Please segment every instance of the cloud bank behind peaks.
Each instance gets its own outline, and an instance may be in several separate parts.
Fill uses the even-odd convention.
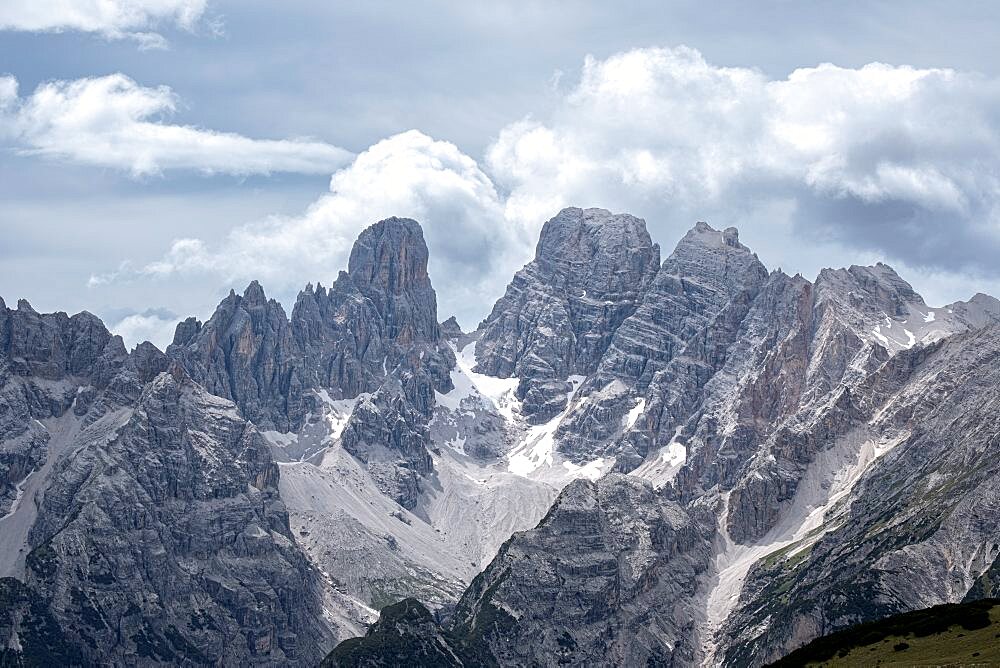
[[[164,25],[172,25],[188,31],[193,31],[205,13],[207,0],[3,0],[0,4],[0,30],[35,32],[52,32],[77,31],[97,34],[109,39],[134,39],[143,48],[164,48],[167,44],[165,38],[153,30]]]
[[[934,279],[933,284],[967,285],[971,279],[996,285],[1000,272],[1000,82],[975,74],[874,63],[853,70],[827,64],[797,70],[777,81],[751,68],[713,66],[692,48],[631,50],[602,60],[587,57],[578,81],[545,117],[522,120],[502,127],[481,165],[451,144],[412,130],[378,142],[333,175],[330,190],[298,217],[277,218],[235,229],[225,243],[212,248],[200,239],[179,239],[158,261],[134,264],[92,279],[92,284],[213,272],[229,285],[260,277],[275,295],[286,298],[307,281],[333,281],[360,229],[392,214],[421,221],[431,252],[431,270],[444,316],[455,312],[468,327],[484,316],[517,267],[529,259],[541,225],[566,205],[597,206],[644,216],[654,237],[668,248],[697,220],[736,226],[770,266],[814,275],[824,265],[887,260]],[[146,118],[139,105],[112,118]],[[69,133],[58,145],[74,143]],[[49,145],[34,139],[40,151]]]
[[[12,143],[20,152],[77,163],[125,170],[137,177],[174,169],[192,169],[208,173],[257,174],[274,172],[329,173],[351,160],[350,152],[326,143],[303,140],[267,140],[253,139],[237,134],[169,123],[167,119],[177,110],[178,98],[168,86],[144,87],[121,73],[108,76],[42,83],[29,97],[17,98],[17,81],[11,77],[0,78],[0,138]]]
[[[441,313],[478,318],[483,305],[498,296],[525,249],[518,247],[519,236],[504,221],[502,207],[492,183],[475,162],[451,143],[435,140],[419,132],[410,131],[382,140],[357,156],[353,163],[333,174],[329,192],[318,199],[299,217],[278,217],[234,229],[223,243],[214,247],[194,238],[176,240],[164,257],[141,266],[125,265],[115,272],[90,278],[92,287],[119,280],[163,279],[194,274],[210,274],[234,285],[260,278],[269,293],[282,298],[287,307],[307,281],[331,283],[345,267],[354,241],[363,229],[379,220],[393,216],[410,217],[421,222],[431,252],[430,271],[438,291]]]
[[[669,220],[673,234],[696,218],[725,219],[728,225],[754,217],[754,210],[772,210],[780,201],[800,239],[822,238],[917,265],[955,270],[972,267],[995,274],[1000,242],[1000,82],[974,74],[873,63],[855,70],[827,64],[796,70],[783,80],[771,80],[755,69],[713,66],[692,48],[632,50],[603,60],[587,58],[579,81],[547,119],[521,121],[504,128],[487,155],[487,170],[508,196],[507,216],[519,220],[542,220],[563,205],[597,203],[646,215],[654,225]]]

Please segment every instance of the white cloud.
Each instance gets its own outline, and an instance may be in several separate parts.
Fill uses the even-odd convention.
[[[130,349],[141,342],[149,341],[155,345],[162,351],[171,343],[176,325],[179,319],[169,314],[154,309],[139,313],[134,313],[124,317],[110,326],[109,330],[113,333],[121,336],[127,348]]]
[[[524,256],[516,235],[505,223],[499,198],[489,178],[453,144],[437,141],[415,130],[385,139],[357,156],[353,163],[332,175],[329,193],[318,199],[302,216],[276,218],[234,229],[223,244],[213,248],[199,239],[177,239],[162,258],[136,268],[126,264],[110,274],[90,278],[91,286],[135,277],[160,278],[211,272],[232,284],[259,278],[270,292],[290,298],[309,281],[330,283],[346,265],[351,246],[361,230],[379,220],[392,216],[412,217],[422,224],[431,252],[431,277],[441,290],[440,303],[442,314],[481,315],[482,303],[499,296],[516,260]]]
[[[543,220],[561,206],[595,204],[630,210],[671,226],[671,237],[695,218],[723,215],[735,224],[758,209],[786,201],[798,227],[854,246],[875,249],[917,264],[952,263],[941,241],[950,241],[974,255],[972,262],[987,263],[987,255],[1000,249],[1000,81],[944,69],[919,69],[874,63],[855,70],[827,64],[796,70],[783,80],[771,80],[755,69],[716,67],[691,48],[638,49],[600,60],[587,57],[580,81],[545,121],[525,120],[505,127],[487,153],[487,170],[508,194],[506,216],[523,224]]]
[[[127,170],[136,177],[174,169],[196,169],[207,173],[254,174],[276,172],[329,173],[349,160],[351,153],[327,143],[304,140],[258,140],[240,135],[169,123],[165,119],[176,111],[178,99],[168,86],[144,87],[122,74],[41,84],[29,97],[16,98],[16,80],[6,77],[0,81],[0,138],[6,137],[23,153],[84,164]]]
[[[17,103],[18,83],[16,78],[8,75],[0,76],[0,113],[2,113]]]
[[[172,25],[189,31],[193,31],[205,13],[207,0],[4,0],[0,5],[0,30],[43,32],[77,31],[98,34],[108,39],[134,39],[143,48],[165,48],[167,41],[153,29],[165,25]]]
[[[329,280],[345,265],[351,244],[363,227],[390,215],[409,216],[422,222],[431,251],[432,272],[444,316],[455,311],[468,327],[485,314],[518,265],[529,258],[541,224],[564,206],[598,206],[645,216],[655,237],[669,248],[696,219],[742,227],[743,235],[769,265],[813,275],[821,266],[882,259],[909,267],[927,276],[1000,276],[1000,82],[970,73],[872,64],[855,70],[826,65],[798,70],[776,81],[753,69],[714,67],[693,49],[640,49],[601,60],[587,58],[579,81],[545,118],[520,120],[503,128],[487,152],[483,168],[453,145],[412,130],[377,143],[332,176],[331,189],[302,215],[240,227],[221,245],[211,246],[199,239],[179,239],[160,260],[92,278],[92,284],[129,277],[162,277],[212,273],[231,283],[257,278],[279,295],[291,295],[308,280]]]

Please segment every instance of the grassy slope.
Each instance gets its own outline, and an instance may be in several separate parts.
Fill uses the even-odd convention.
[[[779,661],[773,666],[820,666],[832,668],[860,666],[987,666],[1000,665],[1000,599],[989,599],[962,604],[938,606],[853,627],[816,640]]]

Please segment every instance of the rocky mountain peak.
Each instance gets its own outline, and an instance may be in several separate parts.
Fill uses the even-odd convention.
[[[620,324],[633,313],[643,293],[657,275],[660,248],[652,242],[643,220],[626,214],[613,214],[605,210],[568,208],[544,224],[534,260],[519,271],[480,328],[482,334],[476,350],[478,368],[491,375],[522,378],[517,392],[524,401],[525,412],[533,419],[547,419],[565,407],[568,375],[589,373],[595,369]]]
[[[401,339],[401,343],[424,341],[435,342],[440,338],[435,294],[427,270],[429,254],[420,225],[415,220],[393,217],[381,221],[364,230],[352,248],[348,268],[348,275],[361,292],[373,302],[388,326],[388,339]]]
[[[707,249],[730,253],[735,253],[757,257],[753,252],[739,241],[739,230],[735,227],[729,227],[722,230],[718,230],[705,222],[699,221],[684,235],[675,248],[673,256],[703,252]]]
[[[994,297],[982,293],[978,293],[966,302],[956,302],[947,306],[946,310],[952,312],[973,328],[991,324],[1000,323],[1000,301]]]
[[[112,335],[98,317],[86,311],[70,316],[63,312],[41,314],[34,310],[26,300],[20,298],[16,310],[11,311],[4,307],[0,316],[0,354],[8,357],[13,369],[20,375],[36,375],[53,381],[69,376],[92,376],[100,385],[108,381],[127,354],[120,338]]]
[[[173,343],[166,351],[168,356],[178,361],[194,379],[214,394],[234,401],[243,411],[244,416],[262,427],[287,429],[296,424],[304,413],[299,392],[301,385],[295,360],[298,356],[285,312],[278,302],[268,299],[258,281],[252,281],[241,296],[233,291],[220,303],[212,317],[203,326],[193,317],[178,324]]]
[[[904,317],[908,314],[910,305],[923,305],[923,298],[888,265],[880,263],[870,266],[853,265],[846,269],[822,269],[816,281],[817,296],[821,300],[833,300],[847,303],[853,308],[864,313],[881,314]]]
[[[692,229],[687,232],[681,243],[689,243],[715,247],[722,246],[726,246],[749,250],[739,242],[739,233],[737,227],[728,227],[721,231],[714,228],[706,222],[702,221],[698,221]]]
[[[463,336],[464,334],[455,316],[448,317],[448,319],[441,323],[441,329],[442,335],[447,339],[452,340]]]
[[[542,264],[557,277],[564,278],[561,273],[580,269],[583,262],[595,261],[607,266],[621,266],[627,264],[631,255],[638,263],[647,262],[654,255],[659,256],[659,247],[652,242],[643,220],[627,214],[613,214],[607,210],[596,208],[566,208],[544,224],[536,247],[535,262]]]
[[[681,239],[671,254],[664,262],[656,282],[662,286],[679,280],[689,282],[715,294],[724,301],[750,286],[762,284],[769,272],[751,250],[739,242],[738,230],[734,227],[718,230],[703,222],[699,222]]]
[[[408,218],[387,218],[366,228],[354,243],[347,265],[347,271],[358,285],[369,285],[398,294],[411,287],[427,283],[427,261],[429,253],[420,224]]]
[[[162,351],[150,342],[146,341],[137,345],[129,355],[128,364],[136,374],[140,383],[148,383],[160,373],[168,368],[171,362]]]
[[[201,331],[203,323],[199,320],[192,316],[177,324],[172,342],[172,346],[183,346],[189,342]]]
[[[264,305],[268,303],[264,290],[257,280],[253,280],[244,291],[242,299],[249,306],[257,306]]]

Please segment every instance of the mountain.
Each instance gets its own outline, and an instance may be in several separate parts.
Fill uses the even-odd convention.
[[[408,651],[434,665],[762,665],[839,628],[937,604],[994,596],[1000,565],[998,493],[1000,302],[985,295],[933,309],[887,265],[823,270],[815,280],[768,270],[732,229],[697,223],[663,261],[641,218],[571,207],[545,223],[535,253],[474,333],[439,317],[422,230],[412,219],[386,218],[363,231],[332,285],[306,285],[289,314],[256,282],[225,297],[209,320],[185,319],[165,353],[146,343],[129,352],[93,315],[38,314],[25,302],[0,309],[0,574],[0,638],[7,662],[263,664],[391,665]]]
[[[179,361],[205,389],[234,401],[246,417],[268,431],[291,434],[325,411],[324,405],[339,401],[359,402],[359,410],[351,411],[340,435],[344,448],[364,463],[382,491],[407,508],[414,505],[422,479],[432,472],[426,423],[433,408],[433,391],[449,391],[453,356],[443,339],[437,319],[436,298],[427,273],[428,251],[419,225],[410,219],[384,219],[363,231],[353,248],[347,272],[342,272],[330,289],[308,286],[300,293],[289,321],[279,303],[267,299],[259,283],[252,282],[241,298],[232,291],[204,326],[190,319],[180,325],[167,355]]]
[[[701,222],[684,237],[639,296],[634,311],[608,329],[607,344],[596,364],[578,365],[572,330],[568,297],[554,271],[537,278],[564,245],[540,242],[535,261],[519,273],[469,346],[478,364],[467,373],[488,371],[517,380],[510,387],[531,435],[507,453],[510,470],[553,480],[550,467],[604,474],[610,466],[652,486],[639,510],[622,490],[611,497],[629,509],[611,514],[635,543],[618,543],[594,528],[604,522],[584,517],[605,504],[574,505],[585,481],[572,482],[536,529],[514,536],[469,587],[441,632],[462,640],[459,649],[507,666],[528,663],[658,662],[759,665],[830,629],[965,596],[993,563],[998,526],[991,519],[997,471],[983,463],[982,443],[996,442],[990,352],[997,340],[996,305],[984,299],[932,309],[887,265],[823,271],[815,282],[766,270],[733,229],[718,231]],[[969,420],[968,439],[937,428],[934,455],[915,444],[894,448],[939,417],[915,410],[914,403],[929,411],[944,397],[957,403],[936,409]],[[649,530],[645,514],[661,503],[673,508],[673,532],[687,526],[685,549],[642,536],[669,536],[670,529]],[[901,582],[879,581],[877,590],[856,588],[876,563],[902,559]],[[911,506],[932,480],[947,498],[920,503],[928,531],[913,531]],[[569,235],[586,215],[571,209],[545,225]],[[873,521],[861,528],[850,515],[870,502]],[[914,500],[887,501],[886,488],[913,490]],[[946,470],[919,473],[922,460],[953,462]],[[904,597],[902,580],[911,572],[926,573],[928,581],[910,584]],[[909,452],[914,461],[895,467],[896,452]],[[612,487],[613,473],[601,479],[596,488]],[[632,571],[617,574],[613,564],[627,564]],[[557,391],[531,395],[539,386]],[[952,507],[966,509],[949,521]],[[975,382],[976,391],[955,392]],[[656,628],[651,637],[635,630]]]
[[[652,243],[643,221],[628,215],[614,215],[599,209],[571,209],[565,209],[543,225],[534,260],[519,271],[480,328],[476,370],[492,376],[519,378],[517,394],[525,414],[535,422],[553,418],[565,408],[569,375],[592,373],[606,351],[617,328],[636,309],[638,300],[656,273],[659,260],[659,247]]]
[[[4,484],[18,490],[0,521],[2,536],[3,637],[5,661],[76,664],[192,661],[198,663],[314,663],[336,639],[334,625],[322,621],[324,605],[319,575],[293,541],[277,487],[278,470],[264,437],[225,399],[210,394],[155,348],[144,343],[129,354],[93,315],[37,314],[23,301],[16,311],[3,310],[2,333],[4,460],[28,464],[4,467]]]
[[[568,485],[536,528],[511,537],[485,571],[475,579],[461,599],[451,620],[453,632],[503,665],[542,665],[553,663],[628,665],[656,665],[670,660],[681,639],[691,635],[697,611],[693,600],[699,576],[706,568],[711,547],[697,521],[646,482],[613,472],[597,482],[579,480]]]

